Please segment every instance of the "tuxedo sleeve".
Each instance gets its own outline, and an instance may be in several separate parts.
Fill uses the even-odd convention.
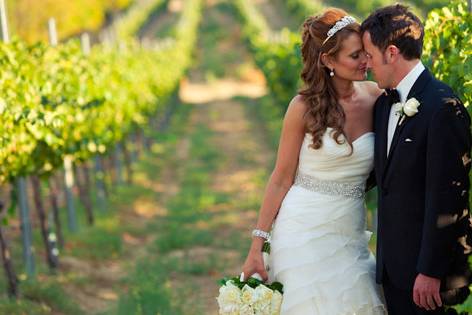
[[[377,136],[378,131],[378,127],[377,125],[381,118],[380,116],[380,112],[379,107],[383,104],[385,96],[383,93],[381,96],[379,96],[374,104],[373,109],[372,120],[373,118],[373,131],[376,135]],[[365,191],[367,192],[377,186],[377,178],[376,169],[374,168],[369,175],[369,177],[367,178]]]
[[[456,250],[460,250],[461,231],[460,224],[461,219],[468,215],[468,202],[469,180],[468,173],[470,169],[470,146],[471,142],[470,129],[470,119],[468,113],[458,99],[452,99],[452,101],[442,104],[438,110],[433,114],[428,131],[426,165],[425,212],[422,239],[417,268],[417,272],[436,278],[441,278],[447,274],[450,268]]]
[[[377,184],[376,180],[376,176],[375,169],[369,174],[369,176],[366,181],[365,193],[366,192],[367,192],[374,188]]]

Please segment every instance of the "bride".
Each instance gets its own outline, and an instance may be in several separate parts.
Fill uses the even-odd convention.
[[[373,168],[374,143],[373,122],[373,110],[375,101],[382,92],[375,83],[366,81],[366,57],[359,33],[359,24],[342,10],[333,8],[318,16],[309,18],[304,22],[302,32],[302,45],[303,69],[301,75],[304,86],[289,104],[284,120],[275,168],[268,183],[250,249],[242,271],[246,277],[258,273],[266,280],[279,281],[284,285],[284,297],[281,314],[286,315],[355,315],[386,314],[382,292],[375,282],[375,259],[367,247],[371,232],[365,231],[365,218],[364,193],[368,176]],[[261,250],[264,240],[268,237],[272,225],[269,275],[264,268]]]

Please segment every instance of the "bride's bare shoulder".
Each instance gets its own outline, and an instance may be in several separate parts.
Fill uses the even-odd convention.
[[[295,95],[290,102],[286,111],[284,119],[284,129],[290,129],[297,130],[297,133],[304,134],[305,127],[306,121],[305,122],[306,117],[305,115],[307,111],[308,107],[306,101],[302,95]]]
[[[378,98],[384,91],[384,90],[379,88],[376,82],[370,81],[362,81],[361,83],[362,89],[366,92],[364,93],[365,97],[365,104],[370,108],[374,108],[375,103]]]
[[[292,113],[303,116],[306,112],[308,108],[308,106],[305,99],[302,95],[298,94],[297,95],[293,97],[289,104],[287,109],[287,113],[291,112]]]
[[[384,90],[379,88],[376,82],[372,81],[362,81],[361,84],[362,84],[362,88],[367,92],[369,96],[376,99],[377,98],[384,92]]]
[[[304,96],[300,94],[296,94],[292,99],[289,104],[291,107],[291,105],[301,107],[306,107],[307,105],[306,101]]]

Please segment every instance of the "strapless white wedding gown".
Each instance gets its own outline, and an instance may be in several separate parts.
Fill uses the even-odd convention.
[[[283,201],[272,230],[269,281],[281,281],[284,286],[284,294],[281,315],[370,315],[387,314],[381,289],[375,282],[375,259],[368,247],[368,242],[372,233],[366,231],[366,210],[364,204],[364,189],[366,180],[373,167],[374,133],[366,133],[353,142],[353,154],[349,155],[351,149],[347,142],[340,145],[335,142],[331,135],[332,129],[329,127],[323,138],[323,146],[316,151],[308,146],[312,143],[312,135],[306,134],[300,151],[298,171],[296,179]]]

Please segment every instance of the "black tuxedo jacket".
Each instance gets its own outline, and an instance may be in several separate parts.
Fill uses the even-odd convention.
[[[378,189],[377,282],[381,283],[385,271],[394,285],[399,288],[412,291],[418,273],[442,279],[442,290],[466,286],[469,282],[469,270],[466,257],[471,250],[469,242],[471,237],[469,209],[469,179],[471,139],[469,114],[461,102],[449,87],[431,76],[428,70],[424,70],[413,86],[407,99],[416,98],[421,104],[416,115],[407,118],[396,128],[389,155],[387,157],[387,132],[390,106],[387,95],[381,95],[376,102],[374,111],[375,119],[375,177]]]

